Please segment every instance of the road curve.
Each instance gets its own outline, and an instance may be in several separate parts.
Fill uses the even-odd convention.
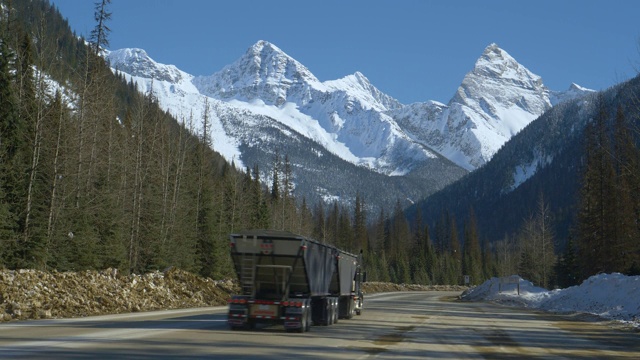
[[[294,358],[317,359],[405,359],[444,358],[509,359],[532,358],[577,359],[636,359],[640,358],[640,333],[611,329],[607,324],[486,303],[455,302],[456,292],[402,292],[366,296],[364,314],[331,326],[313,326],[311,332],[300,334],[287,333],[281,326],[262,326],[253,331],[231,331],[225,326],[226,307],[219,307],[101,316],[76,319],[61,319],[0,323],[0,358],[24,359],[82,359],[86,358],[115,359],[212,359],[271,359]]]

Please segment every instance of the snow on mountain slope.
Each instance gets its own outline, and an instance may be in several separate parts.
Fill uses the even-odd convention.
[[[551,95],[550,100],[553,106],[559,103],[571,100],[577,98],[583,97],[588,94],[596,92],[595,91],[587,88],[582,87],[572,82],[568,90],[560,92],[551,91]]]
[[[268,114],[311,139],[315,140],[336,155],[348,161],[387,175],[401,175],[410,172],[413,167],[437,156],[433,152],[409,138],[385,111],[402,106],[398,101],[379,91],[360,72],[341,79],[322,83],[305,67],[273,44],[260,40],[239,59],[213,75],[193,78],[193,83],[202,94],[224,101],[256,113]],[[406,162],[408,158],[416,161]]]
[[[495,44],[491,44],[484,51],[482,55],[477,61],[473,70],[467,74],[452,100],[449,103],[449,111],[445,115],[447,120],[442,143],[437,149],[463,167],[470,170],[482,165],[512,136],[544,112],[551,107],[549,92],[542,82],[541,78],[528,70]]]
[[[362,100],[363,104],[372,106],[376,110],[381,111],[385,111],[402,107],[402,104],[395,99],[383,93],[373,86],[367,78],[361,72],[357,72],[338,80],[326,81],[324,83],[328,88],[333,90],[351,94],[355,97]]]
[[[193,83],[202,94],[224,100],[234,99],[244,101],[248,101],[259,98],[267,104],[279,106],[284,104],[293,94],[297,94],[299,102],[312,101],[309,91],[313,89],[322,91],[326,90],[322,84],[307,68],[275,46],[266,41],[259,41],[249,48],[246,53],[235,62],[227,66],[220,71],[210,76],[200,76],[193,79]]]
[[[143,49],[121,49],[113,51],[106,52],[105,56],[113,69],[124,74],[127,81],[132,81],[137,84],[139,91],[146,94],[152,93],[158,100],[163,109],[169,112],[195,134],[200,132],[204,116],[206,111],[209,117],[211,132],[211,137],[215,150],[229,161],[235,161],[236,165],[242,167],[241,156],[237,139],[228,135],[223,124],[218,117],[219,108],[224,107],[224,103],[202,95],[192,83],[193,76],[178,69],[172,65],[159,64],[149,57]]]
[[[122,49],[106,54],[113,67],[135,81],[143,92],[153,91],[163,108],[174,114],[179,119],[192,120],[194,129],[200,128],[206,102],[213,128],[212,133],[214,148],[229,160],[239,162],[242,157],[242,135],[253,129],[219,117],[223,111],[229,120],[235,112],[256,122],[266,116],[282,124],[281,131],[293,131],[318,144],[343,160],[385,175],[406,175],[442,155],[465,170],[472,170],[486,163],[501,146],[524,127],[556,103],[585,94],[590,91],[573,84],[567,92],[551,92],[544,85],[540,77],[532,73],[495,44],[489,45],[477,61],[473,70],[466,75],[459,89],[447,105],[433,101],[404,105],[375,88],[364,75],[358,72],[340,79],[321,82],[303,65],[267,41],[259,41],[236,61],[210,76],[193,76],[181,71],[174,66],[156,63],[142,49]]]
[[[447,106],[435,103],[414,104],[410,105],[410,114],[405,110],[397,111],[394,115],[415,138],[467,170],[472,170],[486,163],[505,142],[558,102],[585,95],[592,91],[575,85],[565,92],[551,92],[544,85],[541,78],[528,70],[495,44],[491,44],[484,51],[480,58],[476,61],[474,69],[466,75],[456,93]]]

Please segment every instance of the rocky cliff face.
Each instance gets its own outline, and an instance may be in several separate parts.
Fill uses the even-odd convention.
[[[532,73],[495,44],[490,44],[477,61],[473,70],[467,74],[449,105],[450,110],[447,120],[447,129],[458,136],[448,138],[452,148],[457,148],[461,159],[465,159],[465,163],[457,163],[468,169],[473,169],[486,163],[501,146],[524,127],[551,107],[548,90],[544,85],[540,77]]]

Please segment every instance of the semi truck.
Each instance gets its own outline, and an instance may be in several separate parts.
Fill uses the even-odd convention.
[[[305,332],[310,330],[311,325],[329,325],[337,323],[339,319],[349,319],[362,313],[364,301],[361,289],[361,284],[367,276],[362,270],[362,253],[356,255],[306,237],[284,231],[266,230],[249,230],[230,235],[230,243],[231,255],[239,283],[240,292],[228,300],[228,324],[231,329],[253,329],[257,323],[280,324],[288,331]]]

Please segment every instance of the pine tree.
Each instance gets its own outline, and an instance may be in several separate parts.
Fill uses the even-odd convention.
[[[4,263],[11,267],[15,267],[18,261],[18,250],[17,235],[19,231],[18,219],[19,211],[15,204],[19,202],[21,187],[20,176],[22,168],[19,158],[19,150],[21,146],[20,136],[25,132],[20,121],[14,84],[11,79],[10,70],[13,55],[7,44],[7,40],[4,36],[0,40],[0,217],[0,232],[2,233],[0,251]]]
[[[606,126],[607,116],[604,100],[600,98],[598,103],[596,118],[585,127],[586,161],[582,178],[582,185],[579,211],[577,218],[577,243],[578,251],[581,261],[582,277],[586,278],[594,274],[612,271],[616,261],[614,247],[611,242],[615,237],[615,171],[612,161],[608,127]]]
[[[462,271],[462,254],[460,241],[457,227],[455,218],[452,215],[450,222],[450,234],[449,238],[450,242],[449,246],[451,258],[452,261],[450,263],[448,273],[448,284],[459,284],[461,279]]]
[[[566,244],[565,249],[556,265],[556,272],[558,286],[564,288],[577,285],[580,278],[579,260],[576,253],[575,246],[572,238],[569,238]]]
[[[279,201],[281,197],[280,190],[280,169],[281,165],[280,156],[277,150],[274,156],[274,162],[272,170],[272,181],[271,194],[271,198],[273,202]]]
[[[640,153],[634,143],[631,130],[626,117],[620,105],[617,109],[614,127],[614,148],[616,173],[615,186],[615,239],[612,245],[613,255],[617,260],[611,270],[624,273],[629,272],[634,263],[640,265],[640,221],[640,203],[638,199],[638,192],[640,192]]]
[[[491,247],[491,243],[489,241],[483,240],[482,253],[482,269],[483,279],[485,280],[498,275],[497,266],[496,262],[494,259],[494,254]]]
[[[483,277],[482,264],[482,252],[480,248],[480,243],[477,232],[477,224],[475,214],[472,208],[470,210],[469,221],[464,228],[464,246],[462,262],[462,273],[465,275],[469,275],[471,283],[476,285],[482,283],[484,279]]]
[[[368,251],[368,246],[367,231],[366,226],[367,224],[366,213],[364,209],[364,203],[361,196],[357,191],[356,196],[354,211],[354,228],[355,244],[356,248],[364,251]]]
[[[323,243],[326,243],[326,227],[325,212],[324,207],[322,202],[318,202],[314,209],[314,215],[313,238]]]
[[[407,252],[411,244],[411,240],[412,238],[408,223],[402,206],[399,200],[397,200],[394,209],[390,232],[390,248],[388,249],[388,253],[393,261],[399,261],[407,258]]]
[[[108,21],[110,21],[112,13],[107,9],[112,0],[102,0],[95,2],[94,7],[95,8],[94,15],[94,19],[96,22],[96,26],[91,32],[90,40],[94,47],[94,51],[96,55],[100,55],[100,48],[109,48],[109,43],[108,36],[111,30],[107,24]]]

